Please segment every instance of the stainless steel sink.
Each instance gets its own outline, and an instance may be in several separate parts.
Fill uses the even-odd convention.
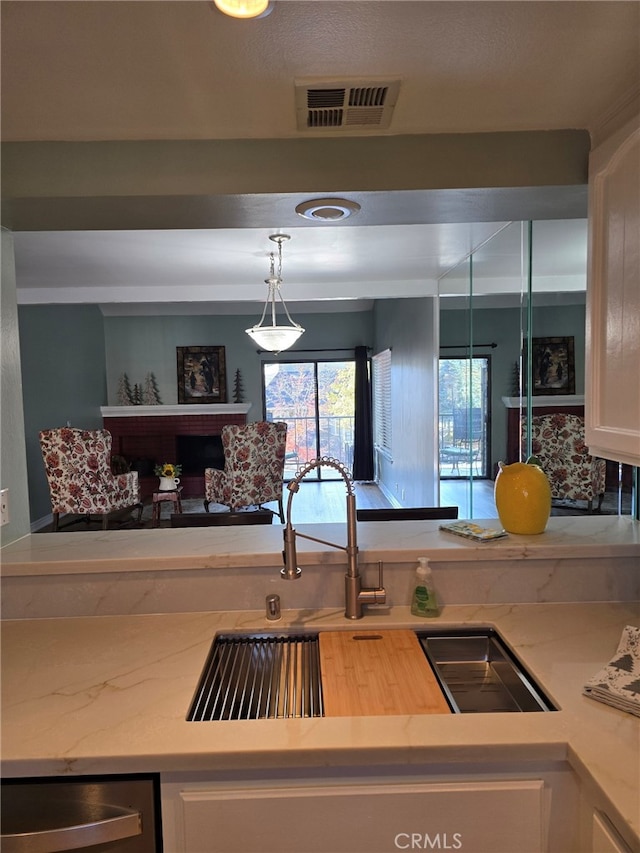
[[[535,712],[557,710],[515,656],[509,650],[494,630],[466,630],[440,633],[417,632],[418,637],[443,691],[453,711],[457,713]]]
[[[187,717],[189,721],[262,719],[323,716],[322,694],[318,644],[318,635],[255,634],[251,635],[221,635],[214,641],[194,699]]]
[[[265,633],[221,635],[215,638],[187,716],[188,721],[307,718],[324,716],[323,706],[318,634],[285,634]],[[461,629],[456,631],[415,631],[453,713],[539,712],[556,710],[540,688],[494,630]]]

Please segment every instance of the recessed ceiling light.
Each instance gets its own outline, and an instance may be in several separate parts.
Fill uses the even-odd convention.
[[[322,198],[304,202],[296,206],[295,210],[300,216],[313,221],[333,222],[342,220],[358,213],[361,208],[359,204],[348,199],[334,198]]]

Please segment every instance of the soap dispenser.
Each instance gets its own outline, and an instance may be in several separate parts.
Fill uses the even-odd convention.
[[[420,557],[416,568],[412,594],[411,607],[411,613],[416,616],[425,617],[435,617],[439,615],[439,610],[433,577],[428,558],[424,557]]]

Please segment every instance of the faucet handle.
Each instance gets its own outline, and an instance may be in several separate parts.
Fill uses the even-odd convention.
[[[386,606],[386,590],[381,587],[379,588],[362,588],[358,596],[358,601],[363,605],[370,607],[374,607],[381,608]]]
[[[361,604],[371,608],[376,608],[381,609],[386,606],[386,591],[383,585],[383,562],[379,560],[378,565],[379,583],[378,587],[362,588],[358,595],[358,599]]]
[[[383,570],[383,561],[378,561],[378,587],[369,587],[370,592],[385,593],[384,587]]]

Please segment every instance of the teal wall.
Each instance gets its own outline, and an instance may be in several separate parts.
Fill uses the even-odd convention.
[[[23,381],[24,418],[27,455],[30,514],[32,522],[51,513],[51,507],[38,438],[39,430],[70,424],[75,427],[90,429],[103,427],[100,407],[106,404],[105,353],[103,319],[98,306],[83,306],[40,305],[36,306],[19,306],[20,346]]]
[[[143,384],[147,372],[154,372],[162,404],[177,404],[177,373],[176,348],[180,346],[225,346],[227,402],[233,402],[235,370],[240,370],[244,392],[244,401],[253,403],[248,418],[254,421],[262,419],[261,362],[274,359],[270,354],[258,355],[256,345],[244,331],[258,321],[260,315],[201,315],[191,316],[105,317],[105,332],[108,397],[109,405],[118,405],[117,397],[119,377],[126,372],[131,385]],[[351,349],[358,345],[370,345],[372,340],[372,311],[298,315],[294,304],[289,307],[293,318],[307,330],[295,346],[296,353],[284,352],[282,359],[305,358],[303,346],[312,350]],[[321,357],[323,353],[308,353],[309,357]]]
[[[0,544],[5,545],[29,533],[29,522],[25,436],[22,396],[22,375],[20,358],[18,313],[13,238],[11,232],[3,228],[1,238],[0,348],[1,362],[0,402],[1,422],[0,487],[9,490],[9,523],[0,528]]]
[[[375,320],[375,353],[391,348],[391,431],[392,460],[381,453],[377,454],[377,472],[381,488],[394,503],[400,506],[432,506],[437,504],[438,496],[437,467],[437,349],[438,333],[437,298],[425,297],[413,299],[385,299],[376,303]]]

